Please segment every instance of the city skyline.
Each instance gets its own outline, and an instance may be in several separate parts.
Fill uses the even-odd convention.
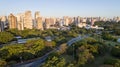
[[[24,0],[26,1],[18,0],[17,1],[15,0],[10,1],[5,0],[1,2],[0,1],[0,6],[1,6],[3,7],[0,7],[1,11],[0,12],[0,16],[3,15],[9,15],[11,13],[15,14],[20,13],[22,13],[27,10],[31,10],[33,15],[35,11],[40,11],[41,15],[41,16],[48,17],[52,17],[50,16],[56,17],[69,16],[73,17],[74,16],[91,17],[91,16],[95,17],[97,16],[98,18],[98,16],[111,18],[115,16],[120,16],[119,11],[120,13],[120,9],[117,7],[120,6],[119,4],[119,0],[100,0],[98,1],[94,0],[88,1],[90,0],[68,0],[70,1],[64,0],[50,0],[52,1],[44,0]],[[6,5],[7,4],[7,6],[3,6]]]

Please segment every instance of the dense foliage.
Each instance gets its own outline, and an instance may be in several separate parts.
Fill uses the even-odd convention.
[[[47,45],[46,44],[44,40],[40,39],[38,40],[31,40],[29,41],[25,44],[18,44],[7,46],[4,47],[0,49],[0,55],[1,63],[3,63],[2,60],[6,60],[4,61],[8,63],[6,64],[10,64],[13,63],[11,64],[24,61],[36,58],[36,57],[40,57],[44,55],[48,52],[52,50],[53,48],[54,47],[56,46],[55,42],[54,45],[53,43],[49,44],[51,45],[51,46],[49,46]],[[52,46],[52,44],[53,46],[53,47],[50,47]]]
[[[11,41],[12,39],[13,41],[13,37],[14,38],[12,34],[8,32],[0,32],[0,43],[6,43]]]
[[[39,67],[58,67],[58,64],[59,66],[61,62],[62,67],[89,67],[87,66],[92,67],[98,67],[102,66],[100,67],[109,66],[107,67],[111,66],[118,67],[120,66],[120,61],[119,56],[120,58],[119,53],[120,55],[119,50],[120,52],[119,48],[120,46],[118,45],[119,46],[113,45],[115,46],[109,46],[111,45],[107,44],[107,40],[100,41],[102,40],[98,39],[95,39],[93,35],[92,37],[89,37],[75,43],[71,46],[67,46],[64,44],[61,45],[58,51],[48,58],[45,63],[41,66]],[[102,59],[100,60],[95,60],[99,58],[100,58]],[[96,65],[96,62],[100,62],[98,63]],[[61,67],[60,65],[59,67]],[[59,60],[60,59],[62,60]]]
[[[16,44],[5,46],[2,48],[0,48],[0,67],[5,67],[3,66],[14,64],[16,63],[25,61],[40,57],[51,51],[55,48],[57,47],[58,51],[57,49],[56,52],[52,53],[51,54],[46,60],[44,64],[40,67],[100,67],[109,66],[120,67],[120,43],[117,43],[117,36],[119,36],[120,28],[119,29],[120,23],[106,22],[96,22],[95,25],[102,26],[106,29],[104,30],[99,30],[91,29],[79,28],[73,25],[71,25],[71,29],[69,30],[61,30],[51,29],[45,30],[43,31],[34,29],[30,30],[28,29],[19,31],[16,29],[7,30],[6,32],[0,32],[0,43],[7,43],[14,39],[15,36],[20,36],[23,38],[29,38],[40,37],[40,39],[34,40],[30,40],[26,42],[28,43],[22,44]],[[84,38],[81,40],[75,43],[70,46],[68,46],[66,42],[67,42],[73,38],[74,38],[80,35],[84,35],[86,34],[90,34],[90,37]],[[45,38],[47,37],[50,36],[52,41],[46,41]],[[101,32],[100,33],[100,34],[97,33]],[[59,49],[58,47],[59,45]]]

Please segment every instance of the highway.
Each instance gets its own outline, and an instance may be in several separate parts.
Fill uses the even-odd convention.
[[[41,64],[45,62],[45,61],[52,52],[54,52],[60,48],[58,47],[56,48],[43,56],[39,58],[34,59],[34,60],[21,63],[16,64],[9,67],[37,67],[41,65]],[[74,43],[87,37],[89,36],[84,35],[86,36],[79,36],[68,41],[67,44],[69,46],[70,46]]]

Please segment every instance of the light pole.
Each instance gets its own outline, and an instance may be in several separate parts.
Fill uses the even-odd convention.
[[[73,61],[74,59],[74,43],[73,45]]]
[[[22,54],[21,53],[22,51],[19,51],[20,55],[19,55],[20,61],[22,63],[24,62],[22,61]],[[23,50],[24,51],[24,50]]]
[[[22,58],[22,56],[20,56],[21,63],[23,63]]]

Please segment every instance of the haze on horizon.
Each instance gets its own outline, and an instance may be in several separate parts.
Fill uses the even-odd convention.
[[[52,16],[56,17],[69,16],[80,16],[84,17],[89,16],[89,17],[94,16],[109,17],[120,16],[120,7],[119,9],[120,5],[120,0],[2,0],[0,3],[0,16],[3,15],[9,15],[11,13],[15,14],[20,13],[22,13],[28,10],[31,10],[33,14],[36,11],[40,11],[42,17],[43,16],[47,17]]]

